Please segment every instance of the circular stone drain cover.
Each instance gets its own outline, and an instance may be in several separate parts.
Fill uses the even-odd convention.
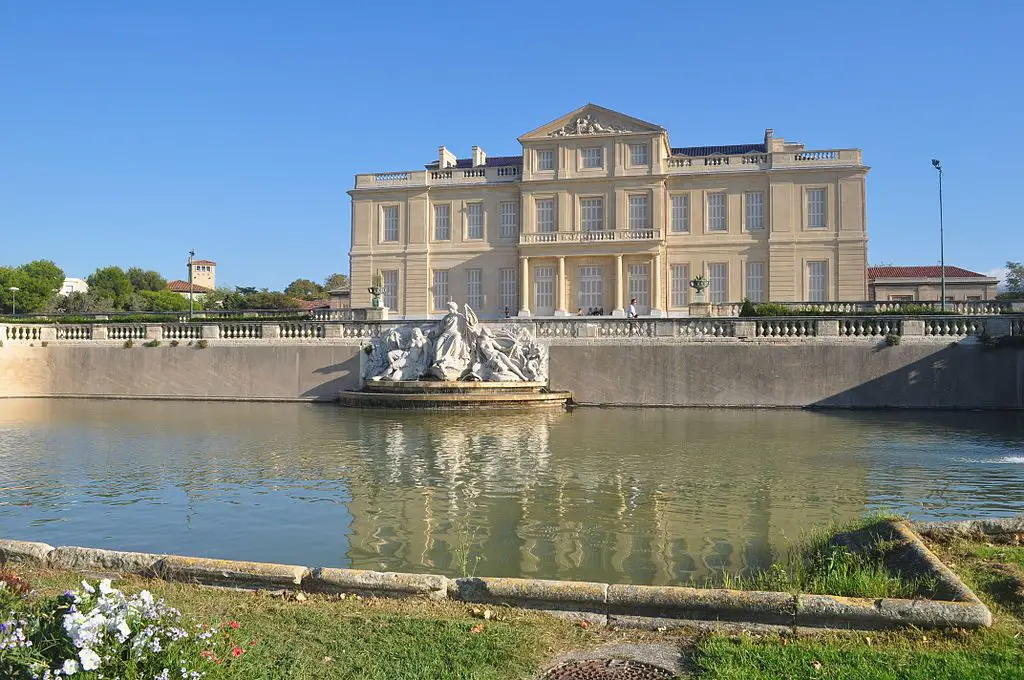
[[[657,666],[633,660],[602,659],[587,661],[573,661],[562,664],[553,668],[542,676],[542,680],[670,680],[676,677],[674,673]]]

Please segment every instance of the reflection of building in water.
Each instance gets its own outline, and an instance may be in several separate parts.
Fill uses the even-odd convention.
[[[803,529],[860,514],[867,492],[862,459],[844,454],[844,445],[859,427],[845,434],[813,415],[798,419],[805,429],[793,428],[794,418],[753,417],[750,413],[654,411],[638,416],[637,411],[591,411],[569,414],[403,415],[396,421],[363,421],[359,438],[364,444],[366,467],[352,474],[350,557],[355,568],[415,568],[457,574],[474,567],[474,556],[464,565],[464,552],[483,557],[476,573],[605,580],[614,571],[623,582],[678,583],[719,571],[766,565],[776,556],[772,552],[799,538]]]

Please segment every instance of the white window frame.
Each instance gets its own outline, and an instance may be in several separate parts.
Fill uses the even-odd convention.
[[[472,202],[466,204],[466,240],[484,240],[484,208],[482,202]]]
[[[400,207],[397,205],[386,205],[381,207],[380,217],[381,221],[380,239],[382,243],[396,243],[399,241],[400,225]]]
[[[466,270],[466,302],[473,310],[480,310],[484,309],[485,303],[484,290],[483,269],[479,268],[470,268]]]
[[[512,315],[518,311],[518,268],[503,268],[499,269],[500,302],[503,309],[507,307]]]
[[[674,308],[683,308],[688,307],[689,301],[689,264],[681,263],[671,264],[671,306]]]
[[[680,194],[672,194],[670,197],[670,228],[673,233],[690,233],[690,194],[686,193]]]
[[[810,260],[805,263],[807,294],[807,302],[827,302],[829,297],[828,260]],[[820,282],[820,287],[815,284]]]
[[[648,194],[632,194],[628,196],[628,225],[629,229],[632,233],[647,231],[651,229],[650,210],[650,198]]]
[[[636,310],[639,315],[646,315],[650,313],[651,289],[651,266],[647,263],[627,264],[627,277],[629,300],[636,299]],[[627,305],[631,303],[627,299]]]
[[[580,232],[600,232],[604,231],[604,198],[599,196],[580,197]]]
[[[728,196],[726,192],[722,191],[708,192],[706,201],[707,223],[707,231],[715,233],[723,233],[728,231],[728,219],[727,215],[728,207]],[[721,205],[712,205],[718,203],[720,198]]]
[[[506,239],[513,239],[517,237],[519,229],[519,217],[518,219],[519,203],[516,201],[503,201],[499,203],[500,223],[500,237]]]
[[[433,310],[445,310],[450,299],[449,282],[450,270],[444,269],[435,269],[433,272]]]
[[[555,171],[554,153],[554,149],[538,149],[536,158],[537,162],[536,169],[540,172]]]
[[[578,303],[578,307],[587,311],[593,308],[604,308],[604,292],[603,288],[604,274],[604,267],[599,265],[580,265],[579,270]]]
[[[807,225],[808,229],[828,229],[828,192],[826,187],[808,187],[806,190],[806,203]]]
[[[603,147],[585,147],[581,149],[580,164],[581,169],[601,169],[604,167],[603,158]]]
[[[434,241],[451,241],[451,203],[434,203]]]
[[[557,232],[557,203],[555,198],[535,198],[536,224],[537,233],[551,234]]]
[[[538,315],[544,315],[540,312],[553,312],[555,308],[555,266],[539,266],[534,268],[533,274],[534,292],[534,306],[537,311]]]
[[[764,207],[764,200],[765,196],[763,191],[751,191],[745,193],[744,197],[746,230],[751,231],[763,231],[765,227],[764,216],[765,212]]]
[[[766,273],[766,267],[764,262],[751,262],[747,261],[745,265],[745,297],[754,303],[761,303],[766,302],[764,288]]]
[[[728,302],[729,294],[728,289],[729,285],[728,276],[728,263],[708,263],[709,297],[709,302],[716,304],[722,304]],[[720,270],[722,276],[717,276]]]
[[[630,167],[648,167],[650,162],[649,159],[649,145],[646,143],[629,144],[629,151]]]
[[[398,305],[399,281],[399,270],[381,270],[381,277],[382,281],[381,296],[383,306],[392,311],[397,311]]]

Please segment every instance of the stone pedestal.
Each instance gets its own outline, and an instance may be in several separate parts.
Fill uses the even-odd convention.
[[[91,338],[94,340],[108,340],[108,328],[103,325],[94,325],[92,328],[92,333]]]
[[[380,307],[378,308],[370,308],[366,309],[366,321],[386,321],[389,317],[389,309],[386,307]]]
[[[655,336],[660,337],[674,337],[675,333],[675,323],[670,320],[660,320],[655,322]]]
[[[820,319],[815,322],[815,332],[816,336],[829,337],[839,337],[839,321],[836,319]]]
[[[202,339],[218,339],[220,336],[220,327],[216,324],[202,324]]]
[[[756,337],[756,322],[744,320],[734,321],[734,337],[741,339]]]
[[[710,303],[704,302],[694,302],[689,305],[689,316],[694,317],[711,317],[711,307]]]
[[[162,339],[162,326],[158,324],[146,324],[145,338],[147,341],[158,340]]]
[[[985,335],[995,338],[1007,336],[1011,335],[1011,318],[994,316],[984,319],[984,331]]]
[[[1010,304],[1011,312],[1014,313],[1024,313],[1024,301],[1012,301]]]
[[[902,329],[901,336],[924,336],[924,321],[919,319],[910,319],[902,321]]]
[[[47,342],[56,340],[56,328],[52,326],[45,326],[40,329],[40,341]]]
[[[324,326],[324,337],[330,339],[343,338],[343,326],[339,323],[326,323]]]
[[[267,339],[276,339],[281,337],[280,332],[280,325],[276,323],[263,323],[261,328],[262,338]]]

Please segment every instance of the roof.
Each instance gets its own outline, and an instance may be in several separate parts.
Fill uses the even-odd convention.
[[[522,165],[522,155],[518,156],[503,156],[485,157],[485,167],[498,167]],[[474,167],[471,157],[468,159],[457,159],[455,168],[460,169],[466,169]],[[428,169],[439,169],[439,160],[434,161],[424,166]]]
[[[300,308],[307,311],[315,309],[328,308],[330,305],[327,300],[319,300],[309,301],[296,298],[292,298],[299,304]]]
[[[189,293],[190,289],[194,293],[200,293],[205,294],[215,292],[211,289],[194,283],[190,286],[188,281],[174,280],[168,282],[165,290],[169,290],[173,292],[182,293]]]
[[[920,279],[924,278],[937,279],[942,278],[942,267],[938,266],[877,266],[868,268],[868,279]],[[986,275],[954,266],[945,266],[945,278],[993,278]]]
[[[200,259],[201,260],[192,260],[192,264],[197,265],[208,265],[215,266],[216,262],[208,260],[204,260]]]
[[[716,154],[731,155],[737,155],[749,153],[765,153],[765,143],[757,143],[755,144],[743,144],[671,148],[670,152],[672,156],[691,156],[695,157],[708,156]]]

